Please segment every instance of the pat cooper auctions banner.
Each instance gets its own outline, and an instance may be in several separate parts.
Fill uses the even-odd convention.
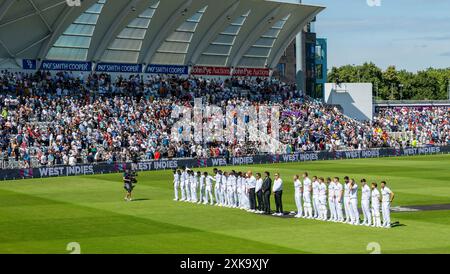
[[[184,166],[191,168],[213,167],[235,165],[246,165],[297,162],[302,162],[324,160],[353,159],[404,156],[440,154],[446,154],[450,153],[450,146],[445,146],[441,147],[428,147],[416,148],[394,149],[379,149],[331,152],[307,152],[279,155],[261,155],[242,157],[195,159],[182,159],[164,160],[135,163],[93,164],[70,166],[44,167],[38,168],[16,169],[6,169],[0,170],[0,180],[7,180],[68,176],[91,175],[96,174],[119,173],[127,169],[131,169],[139,171],[165,170],[177,168]]]

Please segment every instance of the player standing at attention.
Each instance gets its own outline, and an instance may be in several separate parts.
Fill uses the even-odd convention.
[[[235,170],[233,170],[232,173],[232,182],[233,200],[233,208],[238,208],[238,203],[237,182],[237,174]]]
[[[361,200],[361,207],[363,212],[364,218],[364,220],[362,224],[366,226],[370,226],[372,221],[372,219],[370,209],[371,190],[367,183],[365,179],[362,179],[361,182],[362,193]]]
[[[220,206],[220,194],[221,172],[216,168],[214,169],[215,179],[214,195],[215,197],[215,206]]]
[[[372,227],[382,227],[380,214],[380,210],[381,196],[379,191],[377,188],[377,183],[373,182],[371,185],[371,190],[372,188],[371,194],[372,210],[373,222]]]
[[[344,222],[343,210],[342,206],[343,198],[343,187],[341,183],[340,182],[338,177],[336,177],[334,178],[335,188],[335,206],[337,217],[337,221],[340,222]]]
[[[174,201],[178,201],[179,197],[178,196],[178,190],[180,183],[180,171],[175,169],[173,169],[173,174],[174,180],[173,178],[174,194]]]
[[[212,181],[216,180],[206,172],[204,172],[203,175],[205,178],[206,183],[205,190],[204,200],[203,204],[208,204],[208,199],[211,206],[212,204],[213,206],[214,202],[212,192]]]
[[[344,178],[344,196],[343,200],[344,204],[345,220],[345,223],[351,223],[351,219],[350,200],[350,188],[349,177],[347,176],[345,177]]]
[[[187,198],[186,193],[186,189],[187,179],[187,175],[186,177],[187,172],[185,167],[182,167],[181,180],[180,184],[181,196],[182,196],[181,201],[186,201]]]
[[[327,178],[328,192],[328,203],[330,211],[330,218],[327,220],[332,222],[337,221],[336,207],[335,200],[335,184],[333,180],[329,177]]]
[[[303,187],[298,175],[295,175],[293,179],[294,181],[294,186],[295,196],[294,196],[297,209],[297,213],[295,216],[295,218],[302,218],[303,216],[303,207],[302,203]]]
[[[192,197],[190,191],[191,193],[191,185],[192,181],[191,176],[191,171],[190,169],[186,169],[186,180],[185,185],[186,197],[186,202],[190,202]]]
[[[313,217],[311,199],[312,183],[308,176],[308,174],[306,171],[303,175],[303,198],[304,204],[305,218],[310,219],[314,218]]]
[[[319,180],[319,220],[326,221],[328,216],[327,207],[327,186],[323,177],[322,176]]]
[[[197,174],[193,171],[191,171],[191,202],[193,203],[197,203],[197,195],[198,179]]]
[[[381,184],[382,207],[383,221],[383,227],[386,228],[390,228],[391,226],[390,211],[390,206],[394,198],[395,194],[387,187],[387,183],[384,181],[382,181]]]
[[[227,184],[228,174],[227,172],[223,172],[221,178],[221,186],[220,197],[222,206],[226,207],[228,206],[227,199]]]
[[[350,182],[350,205],[351,217],[352,217],[351,221],[352,225],[360,225],[359,217],[358,202],[358,186],[354,179],[351,179]]]
[[[200,204],[203,203],[205,191],[205,176],[199,171],[197,172],[197,176],[199,179],[199,199],[198,203]]]
[[[314,219],[318,219],[319,215],[320,202],[319,199],[319,186],[320,184],[318,180],[317,176],[313,176],[312,188],[312,192],[313,200],[312,199],[313,205],[313,217]]]

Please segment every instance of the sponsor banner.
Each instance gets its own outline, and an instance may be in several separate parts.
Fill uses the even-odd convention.
[[[215,76],[230,76],[231,74],[231,69],[227,67],[219,67],[201,66],[194,66],[191,72],[192,75],[196,75]]]
[[[188,66],[174,65],[157,65],[151,64],[146,67],[145,73],[154,74],[168,74],[181,75],[185,75],[189,74],[189,70]]]
[[[98,72],[111,72],[132,73],[142,73],[142,68],[143,68],[141,64],[136,64],[116,63],[98,63],[96,66],[95,70]]]
[[[37,68],[37,61],[32,59],[23,59],[22,62],[22,69],[27,70],[36,70]]]
[[[301,162],[322,160],[345,159],[355,159],[381,157],[428,155],[446,153],[450,153],[450,146],[436,147],[430,146],[429,147],[398,149],[377,149],[354,151],[318,152],[302,152],[290,154],[274,155],[270,154],[250,156],[225,158],[225,157],[202,159],[180,159],[149,161],[137,163],[123,163],[88,165],[65,166],[17,169],[6,169],[0,170],[0,180],[7,180],[50,177],[69,176],[87,175],[109,173],[120,173],[128,169],[140,171],[167,170],[183,167],[193,168],[206,167],[216,167],[234,165],[232,166],[259,164]]]
[[[90,62],[68,61],[59,61],[46,60],[42,61],[40,69],[43,70],[65,71],[84,71],[88,72],[92,71],[92,63]]]
[[[269,77],[270,75],[270,69],[266,68],[234,68],[233,72],[233,76],[239,76],[258,77]]]

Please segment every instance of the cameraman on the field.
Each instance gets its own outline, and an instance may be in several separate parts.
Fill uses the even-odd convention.
[[[127,193],[126,194],[125,201],[132,201],[132,192],[134,188],[138,181],[137,182],[137,177],[138,175],[136,171],[130,170],[125,170],[123,177],[124,185],[124,189],[125,189]]]

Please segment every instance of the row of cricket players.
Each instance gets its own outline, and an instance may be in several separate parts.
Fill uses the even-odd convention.
[[[365,179],[361,179],[361,206],[364,218],[361,224],[360,219],[360,213],[358,207],[358,193],[359,187],[355,180],[345,176],[343,185],[338,177],[326,179],[315,176],[310,179],[306,171],[301,179],[299,175],[294,176],[295,201],[297,209],[296,218],[316,219],[326,221],[346,223],[353,225],[361,225],[384,228],[391,228],[390,207],[395,195],[387,186],[385,181],[381,181],[381,189],[378,191],[378,184],[374,182],[369,185]],[[249,188],[256,188],[256,193],[262,184],[262,179],[249,176],[245,173],[225,172],[214,170],[214,177],[205,172],[196,172],[185,168],[181,170],[174,170],[174,183],[175,201],[179,201],[179,190],[181,194],[181,201],[244,209],[250,212],[261,213],[264,212],[250,209]]]
[[[246,173],[233,171],[228,173],[220,170],[214,169],[214,177],[206,172],[201,173],[200,171],[196,172],[187,168],[183,168],[180,170],[174,170],[174,183],[175,201],[179,201],[213,205],[221,207],[238,208],[251,212],[262,213],[262,211],[251,210],[251,201],[249,195],[249,189],[262,186],[262,179],[250,176]],[[181,194],[181,199],[179,199],[179,191]],[[213,186],[213,181],[216,184]]]

